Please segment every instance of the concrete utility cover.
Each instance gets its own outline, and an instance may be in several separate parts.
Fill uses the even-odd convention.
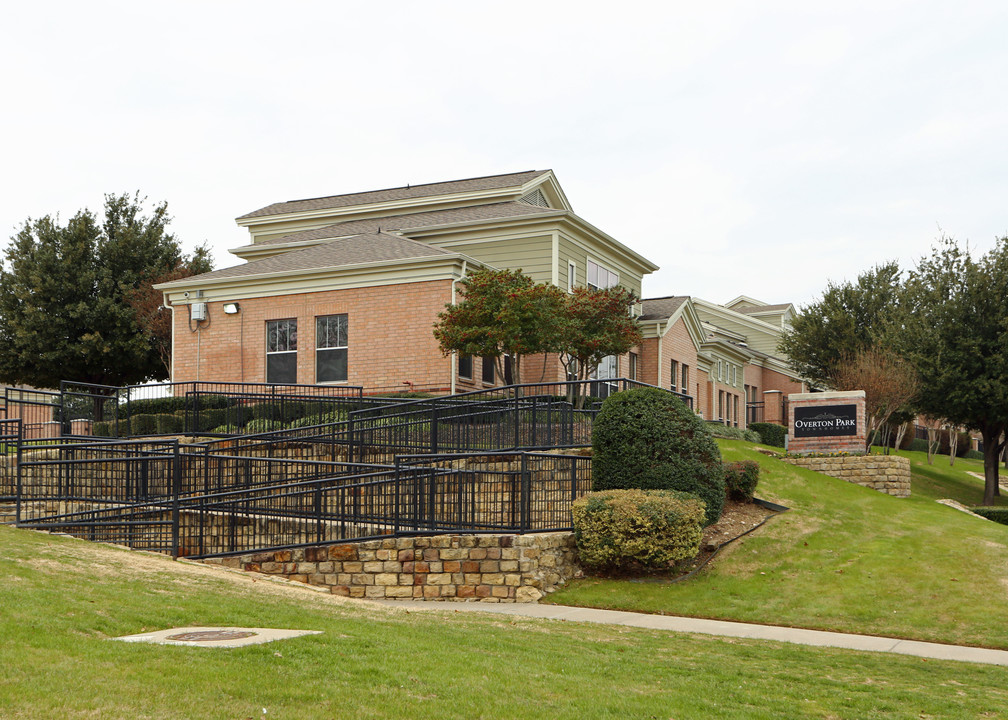
[[[321,634],[321,631],[286,629],[259,628],[211,627],[189,627],[187,628],[176,628],[114,638],[116,640],[127,642],[146,642],[159,644],[204,647],[221,647],[230,648],[263,643],[313,634]]]

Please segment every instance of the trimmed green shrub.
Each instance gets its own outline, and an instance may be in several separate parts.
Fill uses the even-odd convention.
[[[156,434],[156,416],[149,414],[134,415],[129,418],[130,435],[134,436],[143,436]],[[120,428],[122,425],[122,421],[120,421]]]
[[[100,421],[92,423],[92,435],[98,437],[111,437],[114,431],[112,423]]]
[[[757,462],[750,460],[738,462],[724,463],[725,482],[727,495],[730,499],[742,502],[751,502],[753,498],[759,477],[760,468]]]
[[[221,425],[211,430],[212,434],[231,435],[236,435],[241,434],[241,428],[236,425]]]
[[[768,445],[781,448],[785,447],[785,437],[788,429],[785,426],[774,423],[750,423],[747,428],[757,433],[762,444]]]
[[[983,452],[976,450],[971,449],[962,455],[964,458],[971,459],[976,459],[983,460],[984,456]]]
[[[609,569],[635,562],[646,568],[664,568],[682,560],[693,557],[698,553],[705,513],[704,503],[695,495],[673,491],[608,490],[586,494],[572,504],[573,525],[581,563],[589,568]]]
[[[971,511],[976,514],[998,523],[1008,525],[1008,507],[999,506],[995,507],[989,506],[979,506],[970,508]]]
[[[249,434],[255,434],[275,431],[283,428],[283,424],[277,421],[264,418],[256,418],[247,423],[244,429],[244,433]]]
[[[675,490],[694,493],[704,501],[706,508],[706,526],[720,518],[725,496],[724,477],[719,449],[704,422],[676,397],[658,388],[636,388],[614,394],[607,398],[594,422],[592,436],[593,458],[593,490],[615,489]]]
[[[154,415],[155,421],[156,433],[160,435],[176,435],[184,432],[184,417],[177,414],[165,413]]]
[[[227,423],[233,418],[229,417],[234,414],[235,410],[227,408],[202,408],[197,416],[196,421],[198,431],[206,431]]]
[[[187,399],[183,396],[173,397],[148,398],[135,400],[130,401],[126,406],[131,415],[173,413],[177,411],[185,409]]]
[[[707,421],[706,425],[714,437],[744,440],[751,442],[760,442],[758,434],[751,430],[730,426],[717,422],[711,421]]]
[[[924,452],[928,452],[928,442],[926,439],[914,438],[910,443],[907,449],[911,451]]]

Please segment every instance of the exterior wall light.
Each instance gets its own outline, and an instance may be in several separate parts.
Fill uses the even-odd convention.
[[[225,303],[223,306],[223,310],[225,314],[237,314],[239,311],[239,303]]]

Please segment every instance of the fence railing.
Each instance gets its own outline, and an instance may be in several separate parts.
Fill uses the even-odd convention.
[[[362,400],[362,388],[358,386],[302,385],[275,385],[255,383],[192,382],[149,384],[121,387],[65,381],[61,383],[58,406],[64,435],[91,435],[99,437],[131,437],[204,433],[235,434],[247,431],[254,432],[270,429],[276,425],[302,420],[309,424],[336,412],[379,400]]]
[[[17,489],[17,467],[18,453],[23,440],[22,433],[22,424],[20,419],[11,419],[7,420],[0,420],[0,502],[11,502],[15,500]]]
[[[205,557],[393,536],[455,532],[526,532],[570,528],[570,503],[590,488],[590,456],[537,453],[479,453],[400,457],[394,466],[386,466],[195,453],[174,441],[158,444],[127,442],[70,446],[50,454],[23,460],[17,500],[18,526],[57,531],[80,537],[188,557]]]

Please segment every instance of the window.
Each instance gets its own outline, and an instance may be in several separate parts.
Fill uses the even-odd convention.
[[[739,397],[737,394],[733,396],[734,410],[734,422],[735,426],[739,426]]]
[[[482,357],[482,382],[492,384],[495,380],[495,363],[493,357]]]
[[[638,354],[631,352],[629,355],[629,379],[633,380],[637,380],[638,364]]]
[[[293,384],[297,382],[297,319],[283,319],[267,321],[266,382],[274,384]]]
[[[724,409],[725,393],[723,390],[719,390],[718,403],[718,420],[724,420]]]
[[[683,363],[682,368],[682,382],[681,384],[683,394],[688,394],[689,390],[689,366]]]
[[[670,374],[671,376],[670,387],[672,391],[677,391],[677,385],[679,369],[679,363],[675,360],[671,360],[671,370]]]
[[[589,289],[605,289],[616,286],[619,282],[619,278],[618,274],[588,259],[587,264],[587,276],[586,283]]]
[[[723,368],[722,361],[718,359],[718,372],[717,374],[718,380],[723,380]]]
[[[345,382],[347,378],[348,328],[348,316],[344,314],[333,315],[316,317],[316,382],[320,383],[331,382]]]
[[[572,261],[568,261],[568,292],[573,293],[576,282],[576,266],[575,262],[571,260]]]
[[[473,360],[472,355],[467,354],[459,356],[458,363],[458,376],[461,378],[471,380],[473,376]]]
[[[737,374],[738,366],[734,365],[731,366],[732,372],[732,376],[731,383],[733,387],[737,385]]]

